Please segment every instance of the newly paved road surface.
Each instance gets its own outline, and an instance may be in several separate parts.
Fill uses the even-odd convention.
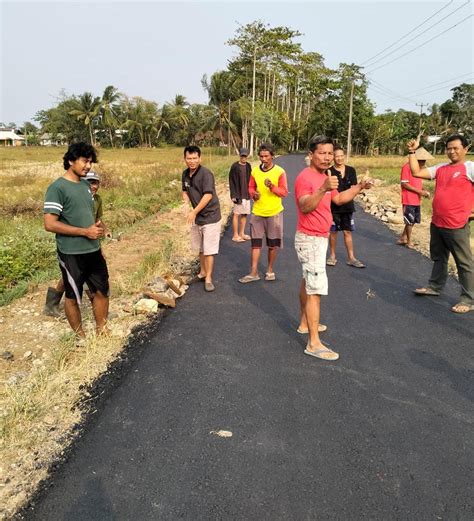
[[[415,297],[411,290],[427,280],[432,263],[418,253],[394,245],[395,237],[384,225],[359,210],[356,215],[357,231],[354,235],[357,256],[368,265],[364,271],[345,266],[343,246],[339,244],[339,264],[329,270],[330,295],[323,299],[322,321],[330,327],[322,338],[342,356],[338,362],[325,362],[303,355],[306,337],[297,334],[299,267],[293,247],[295,210],[292,192],[285,202],[285,247],[276,263],[277,281],[241,285],[236,280],[248,271],[250,244],[234,244],[227,229],[216,264],[216,293],[207,295],[200,283],[194,284],[175,310],[165,318],[143,354],[102,408],[65,466],[54,477],[54,484],[26,518],[42,520],[362,520],[474,520],[473,495],[474,428],[473,395],[474,314],[459,316],[448,311],[460,292],[452,279],[442,297]],[[304,167],[302,156],[289,156],[278,159],[288,172],[291,189],[296,173]],[[230,430],[234,436],[221,439],[211,431]]]

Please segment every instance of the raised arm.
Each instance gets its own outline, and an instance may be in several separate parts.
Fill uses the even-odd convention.
[[[420,144],[419,142],[419,138],[413,139],[408,142],[407,145],[409,151],[408,154],[408,158],[411,171],[413,176],[419,178],[430,180],[433,179],[428,169],[426,168],[421,169],[416,158],[415,153],[418,148]]]

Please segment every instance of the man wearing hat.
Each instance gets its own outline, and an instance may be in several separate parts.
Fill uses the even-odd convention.
[[[250,202],[250,197],[248,189],[251,171],[251,165],[246,161],[249,153],[247,148],[241,148],[239,151],[239,160],[232,164],[229,173],[229,186],[231,199],[234,204],[233,209],[233,217],[232,221],[233,231],[233,236],[232,240],[235,242],[243,242],[251,238],[244,233],[247,220],[247,215],[251,213]]]
[[[398,245],[402,245],[408,248],[414,248],[412,241],[412,232],[414,224],[419,224],[421,221],[421,210],[420,212],[421,197],[429,198],[430,194],[427,190],[423,189],[423,182],[421,178],[417,178],[412,175],[409,162],[408,162],[401,168],[401,194],[405,227],[400,237],[397,242]],[[421,147],[416,150],[415,155],[420,169],[423,169],[427,160],[435,158],[425,149]]]

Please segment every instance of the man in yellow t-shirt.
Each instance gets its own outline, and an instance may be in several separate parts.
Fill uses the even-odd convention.
[[[286,173],[280,166],[273,163],[274,153],[273,145],[268,144],[262,144],[258,151],[261,164],[252,169],[249,184],[249,193],[254,202],[250,223],[251,241],[251,272],[238,280],[242,283],[246,283],[261,280],[257,270],[263,242],[263,237],[265,236],[268,249],[268,267],[265,276],[265,280],[274,281],[276,277],[273,268],[278,248],[282,247],[283,233],[283,211],[282,198],[288,196]]]

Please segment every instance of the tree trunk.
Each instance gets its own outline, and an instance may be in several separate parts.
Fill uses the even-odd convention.
[[[252,100],[251,117],[251,121],[250,144],[250,148],[249,152],[250,156],[253,156],[253,144],[254,130],[253,123],[255,111],[255,104],[256,72],[256,54],[257,48],[255,45],[254,49],[253,64],[253,69],[252,92]]]

